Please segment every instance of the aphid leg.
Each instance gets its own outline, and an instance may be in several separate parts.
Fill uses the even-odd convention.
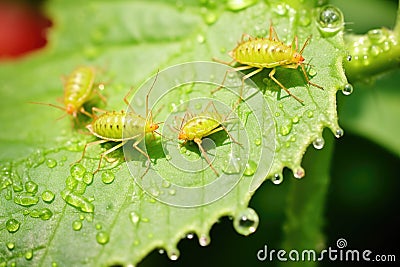
[[[102,159],[108,154],[116,150],[124,145],[127,141],[124,141],[119,144],[118,144],[111,148],[101,154],[100,155],[99,163],[97,169],[92,173],[95,174],[100,170]],[[101,140],[99,141],[104,141],[108,142],[110,140]],[[98,144],[102,143],[104,142],[98,142]]]
[[[141,138],[137,140],[136,141],[132,146],[139,152],[147,158],[148,163],[146,167],[146,170],[142,177],[147,174],[148,171],[150,167],[151,161],[151,160],[148,154],[142,150],[142,149],[138,147],[138,144],[142,141],[144,137],[142,138]]]
[[[233,69],[230,69],[226,71],[224,77],[220,86],[210,92],[213,94],[218,91],[225,86],[224,85],[224,84],[226,80],[228,73],[234,72],[241,71],[253,68],[252,66],[244,65],[245,66],[240,66]],[[255,74],[255,73],[249,76],[248,76],[249,74],[242,77],[242,83],[240,91],[240,95],[241,97],[240,102],[242,99],[244,84],[244,80],[250,77]]]
[[[297,53],[302,54],[305,48],[309,43],[312,37],[312,35],[310,35],[306,40],[303,45],[302,49]],[[297,49],[297,44],[296,46],[296,51]]]
[[[125,95],[123,99],[126,104],[131,111],[135,113],[136,113],[132,106],[130,104],[128,100],[129,95],[130,95],[134,88],[135,87],[131,87],[127,94]]]
[[[77,161],[75,162],[77,163],[81,162],[85,155],[86,151],[89,146],[96,145],[104,143],[109,142],[109,140],[101,139],[103,140],[99,140],[95,141],[85,144],[83,152],[81,158]]]
[[[304,64],[300,64],[302,71],[307,82],[309,84],[322,90],[323,90],[325,89],[321,86],[311,82],[309,79],[309,78],[305,69]]]
[[[212,163],[208,157],[206,152],[202,146],[201,143],[202,145],[202,140],[199,138],[194,138],[194,141],[198,146],[201,152],[201,153],[204,157],[211,168],[215,173],[218,177],[219,175],[219,174],[213,166]]]
[[[303,104],[304,101],[300,99],[294,95],[284,86],[274,77],[274,75],[276,71],[276,70],[274,67],[269,74],[269,77],[276,83],[291,96],[295,99],[302,104]]]
[[[91,118],[93,118],[93,114],[90,113],[85,110],[83,106],[82,106],[79,111],[81,113]]]

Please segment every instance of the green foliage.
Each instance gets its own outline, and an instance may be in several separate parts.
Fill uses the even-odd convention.
[[[43,266],[57,265],[104,266],[115,264],[138,264],[151,250],[163,248],[171,259],[179,257],[178,242],[188,234],[196,233],[202,246],[208,245],[210,227],[223,216],[230,216],[237,231],[242,234],[250,234],[257,227],[258,217],[248,206],[251,196],[264,180],[271,177],[275,183],[280,183],[283,168],[289,167],[299,179],[305,175],[300,161],[308,146],[315,140],[322,142],[322,128],[329,127],[338,137],[342,134],[337,122],[336,103],[336,91],[344,88],[347,82],[342,67],[342,61],[346,54],[343,39],[343,16],[337,8],[317,6],[319,1],[242,1],[228,1],[221,4],[205,1],[177,2],[139,1],[96,1],[84,2],[59,0],[48,3],[47,10],[54,23],[48,47],[23,61],[0,66],[0,80],[7,81],[0,85],[1,124],[0,143],[0,192],[2,209],[0,213],[0,264],[34,265]],[[259,129],[243,103],[239,106],[239,118],[249,117],[249,123],[244,125],[249,137],[251,150],[250,159],[259,162],[261,146],[269,148],[267,157],[273,160],[272,165],[258,162],[258,172],[245,175],[230,192],[211,204],[190,208],[171,206],[157,201],[158,193],[149,195],[135,183],[120,154],[113,154],[118,161],[106,165],[96,176],[91,174],[98,162],[98,154],[113,145],[97,146],[90,151],[82,164],[74,164],[81,156],[84,144],[95,139],[80,133],[83,127],[73,128],[68,118],[57,120],[62,114],[49,107],[28,104],[29,101],[52,103],[62,95],[60,77],[79,65],[93,65],[99,70],[96,82],[106,82],[107,111],[123,109],[122,99],[131,86],[137,87],[157,71],[179,63],[202,60],[209,61],[214,57],[228,61],[227,51],[233,49],[243,32],[257,37],[268,36],[268,28],[272,20],[282,41],[288,45],[296,35],[301,45],[312,34],[311,42],[305,49],[303,54],[309,64],[307,69],[314,83],[324,86],[324,90],[307,86],[300,71],[278,68],[276,76],[291,92],[304,101],[304,105],[289,97],[268,77],[268,69],[252,78],[264,94],[264,100],[269,107]],[[304,189],[290,188],[289,196],[286,246],[294,246],[292,236],[301,224],[317,226],[307,232],[304,247],[315,247],[322,242],[320,230],[328,173],[330,150],[326,150],[317,162],[323,169],[311,168],[309,182]],[[166,157],[162,157],[153,164],[177,179],[183,177],[181,172],[168,166]],[[213,172],[209,170],[198,173],[200,186],[210,180]],[[155,186],[157,190],[174,195],[168,183]],[[165,99],[163,112],[168,112],[175,100],[171,97]],[[245,214],[252,225],[244,227],[241,221]],[[321,192],[308,199],[303,196],[317,190]],[[275,143],[268,141],[269,134],[274,134]],[[223,141],[227,137],[219,134],[215,138]],[[327,136],[327,144],[334,142]],[[191,184],[192,179],[182,181]],[[223,145],[216,150],[224,151]]]

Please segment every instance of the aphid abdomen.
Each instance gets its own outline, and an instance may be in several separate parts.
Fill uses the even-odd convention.
[[[210,134],[210,132],[211,132],[221,124],[216,120],[212,118],[208,117],[194,117],[186,122],[183,126],[181,131],[185,133],[186,133],[187,139],[188,140],[194,140],[194,138],[198,138],[201,139],[206,136]]]
[[[254,39],[250,39],[239,44],[232,52],[231,56],[238,62],[242,64],[254,67],[261,68],[272,68],[293,63],[293,55],[295,51],[290,47],[278,41],[272,40],[265,38],[256,38]]]
[[[91,97],[93,90],[93,86],[95,74],[94,68],[90,67],[86,67],[82,66],[75,69],[67,78],[65,82],[64,97],[64,102],[65,106],[73,104],[77,109],[80,107]]]

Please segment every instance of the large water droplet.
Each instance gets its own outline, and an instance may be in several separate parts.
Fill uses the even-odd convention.
[[[83,196],[76,194],[76,193],[69,190],[63,190],[61,193],[62,198],[69,204],[74,207],[84,212],[90,213],[94,212],[94,206],[88,199]]]
[[[46,165],[50,168],[54,168],[57,164],[57,161],[53,159],[47,159],[46,161]]]
[[[82,164],[78,163],[71,166],[70,171],[71,176],[77,180],[82,180],[82,178],[86,171],[86,169]]]
[[[248,7],[256,3],[259,0],[228,0],[227,4],[227,8],[230,10],[234,11],[238,11]]]
[[[179,258],[179,254],[180,254],[178,250],[172,250],[174,251],[170,251],[168,252],[168,256],[171,260],[175,261]]]
[[[7,220],[6,224],[6,228],[8,232],[13,233],[19,230],[20,225],[19,221],[18,221],[15,219],[10,219],[8,220]]]
[[[15,248],[15,244],[12,242],[8,242],[6,245],[9,250],[13,250]]]
[[[35,196],[33,196],[28,193],[26,194],[22,193],[22,194],[15,196],[14,197],[14,203],[18,204],[19,205],[27,207],[30,206],[37,204],[39,200],[39,198]]]
[[[292,128],[292,124],[290,121],[288,124],[281,126],[280,132],[282,136],[286,136],[287,135],[291,132]]]
[[[130,213],[130,218],[131,222],[135,225],[137,225],[140,220],[140,219],[139,215],[135,212],[134,211]]]
[[[337,8],[333,6],[329,5],[322,8],[319,14],[318,20],[318,26],[323,36],[330,36],[334,35],[342,29],[344,24],[343,21],[343,15],[341,11]]]
[[[255,232],[258,226],[259,220],[259,218],[257,214],[254,210],[250,208],[246,208],[246,209],[242,211],[236,216],[235,217],[233,223],[235,229],[239,234],[246,235],[246,236],[250,234]]]
[[[278,173],[274,174],[274,175],[271,180],[273,183],[277,185],[282,183],[283,179],[283,175],[281,173]]]
[[[315,149],[322,149],[324,146],[325,142],[322,136],[319,136],[321,137],[317,137],[313,142],[313,145]]]
[[[53,214],[51,210],[47,208],[44,208],[40,211],[39,216],[42,220],[49,220],[51,218]]]
[[[86,172],[83,176],[82,182],[83,181],[86,185],[90,185],[93,181],[93,177],[94,177],[93,173],[89,172]]]
[[[224,166],[223,172],[227,174],[235,174],[240,173],[242,167],[241,165],[240,158],[237,157],[233,154],[235,153],[229,153],[227,159],[224,160]]]
[[[26,260],[31,260],[33,257],[33,251],[34,250],[30,249],[24,253],[26,254],[24,255]]]
[[[54,199],[55,198],[55,194],[52,192],[48,190],[44,191],[43,191],[41,195],[42,200],[47,203],[51,203]]]
[[[293,174],[295,178],[300,179],[304,177],[305,176],[305,172],[303,168],[301,167],[296,168],[293,172]]]
[[[387,38],[386,34],[384,33],[383,29],[371,29],[373,30],[369,30],[367,34],[368,34],[368,37],[371,42],[371,43],[376,44],[380,44],[384,42]]]
[[[103,245],[109,242],[109,234],[107,232],[103,231],[99,231],[96,235],[96,240],[99,244]]]
[[[35,182],[31,181],[27,181],[25,184],[25,188],[26,192],[34,194],[36,194],[38,190],[38,186]]]
[[[114,173],[111,172],[111,171],[107,171],[102,173],[102,182],[106,184],[110,184],[111,183],[114,181],[115,177]]]
[[[202,234],[199,239],[199,242],[200,246],[206,246],[210,244],[210,237],[208,235]]]
[[[337,129],[336,129],[334,133],[336,138],[339,138],[343,136],[344,134],[344,133],[343,129],[339,128]]]
[[[350,95],[353,91],[353,86],[349,83],[348,83],[343,87],[342,92],[344,95]]]
[[[72,228],[74,231],[78,231],[81,230],[82,226],[82,222],[80,220],[76,220],[72,222]]]
[[[253,175],[256,171],[258,166],[257,163],[252,160],[249,160],[248,163],[247,163],[243,174],[247,176],[249,176]]]

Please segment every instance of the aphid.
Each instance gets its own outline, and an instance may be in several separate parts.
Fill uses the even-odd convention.
[[[269,68],[273,69],[269,72],[269,77],[292,97],[301,103],[304,101],[294,95],[274,77],[277,67],[296,69],[300,66],[307,83],[321,89],[324,87],[311,82],[308,77],[304,66],[304,58],[302,54],[305,48],[310,43],[311,36],[307,38],[300,51],[298,51],[298,45],[297,36],[295,36],[292,44],[295,43],[295,48],[293,49],[292,45],[287,45],[280,41],[271,23],[269,34],[269,38],[254,38],[247,34],[243,34],[241,40],[233,50],[229,52],[229,56],[233,59],[231,62],[225,62],[214,59],[215,61],[230,65],[237,62],[243,65],[235,68],[234,71],[240,71],[254,68],[258,68],[242,77],[242,88],[244,85],[244,80],[245,80],[260,72],[265,68]],[[226,72],[223,82],[224,83],[227,74]]]
[[[44,103],[32,102],[36,104],[41,104],[51,106],[62,110],[66,112],[66,114],[71,115],[77,120],[78,113],[82,113],[90,117],[93,116],[84,109],[83,105],[89,101],[93,98],[95,94],[99,95],[102,100],[105,101],[104,97],[93,88],[94,87],[95,71],[93,67],[81,66],[73,70],[71,74],[65,78],[64,83],[64,93],[62,101],[65,106],[60,106],[48,103]]]
[[[219,174],[212,164],[207,154],[202,145],[202,139],[205,137],[217,132],[224,130],[229,136],[233,142],[237,143],[235,139],[231,136],[226,128],[222,123],[226,120],[229,115],[224,118],[217,111],[213,102],[210,102],[202,113],[196,116],[193,116],[187,120],[183,119],[179,130],[178,139],[185,141],[180,145],[182,146],[188,141],[194,141],[199,148],[201,153],[204,157],[211,168],[218,177]],[[212,112],[207,112],[207,111],[210,106],[214,109]]]
[[[110,111],[112,112],[103,111],[104,113],[94,119],[90,124],[86,126],[90,133],[100,139],[86,144],[79,163],[84,157],[87,147],[92,145],[96,145],[108,142],[121,142],[101,154],[98,166],[94,173],[98,172],[100,168],[102,160],[108,154],[116,150],[124,145],[131,140],[135,140],[133,147],[135,149],[147,158],[149,164],[148,164],[144,175],[146,174],[150,166],[150,158],[148,154],[141,149],[138,145],[145,137],[147,133],[159,133],[155,131],[159,128],[159,123],[154,123],[151,110],[149,113],[148,105],[149,95],[157,78],[156,77],[146,97],[146,116],[150,117],[147,119],[133,112],[133,108],[131,107],[127,98],[131,91],[124,97],[124,101],[132,111],[124,112],[126,111]]]

